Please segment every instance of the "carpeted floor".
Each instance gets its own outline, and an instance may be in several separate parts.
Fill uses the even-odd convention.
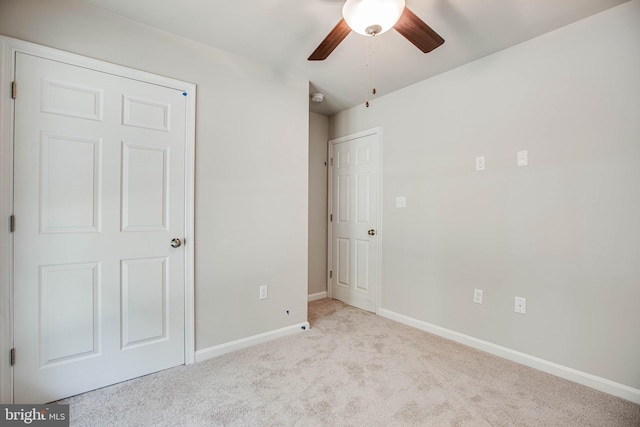
[[[333,300],[326,299],[309,303],[310,331],[260,345],[189,366],[182,366],[74,397],[61,402],[70,404],[71,426],[364,426],[619,426],[640,426],[640,406],[632,403],[394,322]]]

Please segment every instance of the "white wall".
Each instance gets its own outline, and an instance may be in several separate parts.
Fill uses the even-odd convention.
[[[327,280],[326,274],[327,270],[327,191],[328,187],[327,176],[327,147],[329,123],[328,117],[310,112],[309,123],[309,253],[308,294],[316,297],[326,292]]]
[[[250,61],[120,17],[72,0],[1,0],[0,5],[0,32],[4,35],[195,83],[197,87],[196,174],[196,278],[196,348],[200,350],[307,321],[308,121],[308,81],[280,73]],[[258,285],[269,285],[268,300],[258,301]]]
[[[383,127],[383,187],[382,308],[640,390],[640,143],[640,2],[636,0],[373,101],[369,109],[359,106],[334,116],[330,123],[330,139],[377,126]],[[514,314],[514,296],[527,297],[527,315]],[[529,150],[529,166],[516,167],[516,151]],[[486,156],[486,171],[475,172],[475,156]],[[474,288],[484,289],[484,305],[472,302]],[[396,209],[393,202],[398,195],[407,196],[407,209]]]

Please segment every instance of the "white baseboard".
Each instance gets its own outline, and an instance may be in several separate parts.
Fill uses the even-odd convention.
[[[322,299],[327,298],[327,292],[325,291],[323,292],[322,292],[311,294],[308,295],[308,302],[310,302]]]
[[[636,403],[640,405],[640,390],[613,381],[580,371],[501,346],[441,327],[381,308],[378,313],[381,316],[418,329],[440,336],[483,351],[539,370],[586,386]]]
[[[260,334],[223,344],[196,351],[195,354],[195,363],[199,362],[220,356],[224,354],[228,353],[280,338],[296,334],[308,330],[310,326],[308,322],[304,322],[299,324]]]

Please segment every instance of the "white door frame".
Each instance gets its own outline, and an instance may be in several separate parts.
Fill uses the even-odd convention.
[[[184,346],[185,364],[195,363],[194,276],[194,176],[196,85],[70,53],[15,39],[0,36],[0,200],[0,396],[0,403],[4,404],[13,403],[13,370],[10,365],[10,350],[13,346],[13,237],[9,228],[9,220],[13,212],[13,158],[14,104],[12,98],[11,83],[14,79],[16,53],[21,52],[123,77],[181,90],[187,93],[185,172],[185,228],[184,232],[185,292],[185,341]],[[16,222],[19,228],[19,217]]]
[[[378,261],[377,268],[375,272],[376,276],[377,287],[375,297],[375,313],[379,314],[382,284],[381,277],[382,230],[382,211],[381,207],[382,195],[382,131],[381,127],[375,127],[370,129],[351,134],[328,141],[328,167],[327,232],[327,294],[328,298],[333,298],[330,273],[333,269],[332,246],[332,222],[331,217],[333,210],[333,155],[335,143],[337,144],[372,135],[376,136],[376,147],[378,163],[377,167],[378,169],[377,179],[378,189],[378,202],[374,209],[376,209],[378,221],[376,237],[378,241],[377,249],[375,255]]]

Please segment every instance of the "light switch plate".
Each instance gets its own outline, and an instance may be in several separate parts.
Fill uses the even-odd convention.
[[[483,290],[478,289],[474,289],[474,295],[473,299],[474,303],[481,304],[483,303]]]
[[[404,196],[399,196],[397,197],[396,198],[396,208],[405,208],[406,206],[406,197]]]
[[[520,166],[524,166],[528,165],[528,154],[527,150],[517,151],[517,165]]]

